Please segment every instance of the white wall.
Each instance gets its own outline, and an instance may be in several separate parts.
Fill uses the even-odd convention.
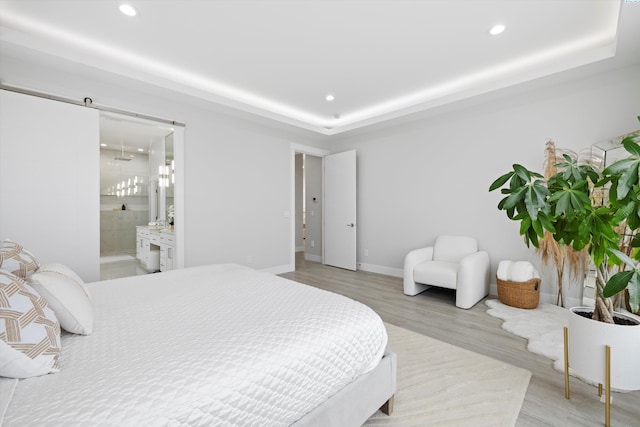
[[[494,277],[499,259],[531,259],[539,265],[538,257],[527,248],[518,233],[518,224],[509,220],[496,206],[501,198],[500,192],[489,193],[488,189],[493,180],[510,170],[512,163],[519,163],[541,171],[546,140],[552,137],[558,146],[579,149],[601,140],[640,128],[636,117],[640,113],[640,67],[636,66],[564,84],[501,98],[454,112],[416,119],[396,126],[379,127],[371,131],[337,137],[331,144],[332,152],[356,148],[358,159],[358,249],[361,268],[400,276],[404,256],[409,250],[432,243],[437,235],[446,233],[471,235],[479,239],[480,245],[491,255]],[[545,282],[542,291],[555,294],[554,283]],[[370,256],[363,256],[366,249]]]
[[[244,115],[226,110],[218,106],[114,75],[49,57],[46,67],[40,63],[40,54],[29,57],[15,57],[4,53],[0,62],[0,80],[7,83],[80,100],[89,95],[95,103],[186,123],[184,156],[185,208],[184,216],[185,266],[191,266],[222,262],[233,262],[278,272],[292,268],[291,183],[291,145],[303,142],[307,146],[320,146],[321,140],[309,132],[275,126],[263,119],[244,119]],[[93,171],[97,180],[99,169],[96,145],[96,159],[80,157],[83,161],[94,162]],[[99,190],[96,185],[95,193],[96,234],[99,205],[97,199]],[[98,262],[98,238],[95,255]],[[25,158],[21,165],[29,164]]]
[[[42,265],[54,262],[63,263],[75,271],[86,281],[99,280],[99,116],[97,111],[77,106],[0,90],[0,239],[9,238],[21,244],[35,255]]]

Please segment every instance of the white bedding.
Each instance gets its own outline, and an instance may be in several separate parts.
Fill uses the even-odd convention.
[[[376,366],[386,348],[387,334],[381,319],[368,307],[342,296],[235,265],[215,265],[87,284],[95,306],[95,328],[91,336],[63,334],[59,373],[19,381],[5,415],[4,426],[25,426],[150,425],[275,426],[291,424],[356,378]]]

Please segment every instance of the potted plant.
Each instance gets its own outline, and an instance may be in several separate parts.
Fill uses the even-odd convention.
[[[498,203],[498,208],[504,211],[510,219],[520,222],[520,232],[528,246],[532,245],[538,248],[546,233],[551,235],[558,244],[568,246],[577,252],[586,251],[597,269],[595,293],[595,308],[573,309],[574,315],[594,324],[593,319],[615,328],[615,323],[629,324],[623,338],[624,344],[610,346],[624,350],[636,364],[640,357],[640,323],[631,316],[626,316],[615,312],[623,300],[622,296],[624,291],[628,292],[631,311],[637,312],[640,305],[640,236],[637,232],[640,227],[640,146],[637,141],[639,134],[626,136],[621,143],[630,156],[613,163],[602,170],[588,163],[580,162],[565,154],[556,173],[547,178],[518,164],[513,164],[513,170],[496,179],[491,185],[489,191],[500,188],[505,197]],[[612,382],[614,387],[631,390],[640,388],[640,371],[634,367],[626,371],[618,362],[614,368],[623,380]],[[572,351],[570,341],[570,353],[586,352],[587,359],[599,359],[600,355],[592,355],[593,348]],[[603,375],[580,372],[588,378],[603,384]],[[587,342],[601,343],[587,326]],[[605,341],[609,342],[613,334],[609,326],[604,326]],[[572,328],[573,313],[570,317],[570,338],[578,327]],[[571,362],[572,368],[579,370],[579,363]],[[597,362],[599,371],[605,364]],[[584,310],[589,312],[586,320]]]

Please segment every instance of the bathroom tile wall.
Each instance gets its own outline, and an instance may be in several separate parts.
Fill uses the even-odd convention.
[[[119,150],[100,148],[100,155],[100,187],[100,252],[101,256],[120,255],[126,254],[135,255],[136,249],[136,225],[148,225],[149,215],[148,181],[149,175],[149,156],[143,152],[132,155],[125,152],[124,156],[132,159],[128,161],[119,160],[123,155]],[[120,188],[127,188],[120,192],[128,195],[116,195]],[[133,183],[137,183],[135,195],[133,189]],[[121,210],[124,203],[126,210]]]
[[[135,210],[131,209],[123,210],[115,210],[100,210],[100,252],[101,256],[106,256],[120,254],[135,254],[136,250],[136,225],[148,225],[149,210]]]

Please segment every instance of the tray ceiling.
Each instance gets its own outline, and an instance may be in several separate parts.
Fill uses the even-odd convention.
[[[4,43],[43,52],[317,132],[330,135],[442,105],[613,57],[616,52],[621,7],[638,6],[614,0],[587,1],[567,0],[541,1],[498,0],[402,1],[129,1],[138,13],[133,18],[120,13],[117,1],[87,0],[12,1],[2,0],[0,4],[0,39]],[[492,37],[488,31],[498,23],[506,26],[504,33]],[[335,96],[333,101],[325,100],[328,94]]]

